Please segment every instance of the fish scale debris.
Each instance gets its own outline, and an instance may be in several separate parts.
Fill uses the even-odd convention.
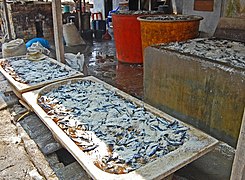
[[[139,168],[147,163],[155,160],[178,148],[187,141],[189,137],[188,132],[188,128],[180,124],[176,121],[171,122],[161,117],[155,115],[145,108],[125,99],[113,91],[108,89],[102,84],[88,80],[81,80],[63,85],[39,96],[38,103],[44,110],[57,124],[85,153],[91,157],[95,165],[106,172],[117,174],[124,174]]]

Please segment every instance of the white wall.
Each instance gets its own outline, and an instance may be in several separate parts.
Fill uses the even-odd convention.
[[[183,14],[196,15],[202,16],[204,19],[201,21],[199,30],[202,31],[206,33],[210,36],[212,36],[215,31],[215,27],[216,28],[222,12],[222,0],[214,0],[214,7],[212,12],[204,11],[195,11],[194,8],[194,0],[183,0],[183,8],[182,12]]]

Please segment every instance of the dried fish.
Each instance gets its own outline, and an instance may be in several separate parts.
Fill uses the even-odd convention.
[[[199,38],[190,40],[186,41],[180,42],[175,42],[166,44],[158,45],[157,47],[161,49],[167,49],[177,51],[183,53],[205,58],[211,61],[228,65],[235,68],[240,68],[244,69],[245,67],[245,43],[241,42],[232,41],[223,39],[209,38]]]
[[[143,19],[157,21],[188,21],[198,19],[200,19],[200,17],[192,15],[168,15],[164,14],[166,15],[150,16],[146,17],[148,16],[143,17]]]
[[[37,61],[32,61],[27,59],[25,55],[21,57],[13,57],[7,58],[3,61],[1,61],[1,65],[5,71],[9,74],[17,81],[21,83],[32,85],[33,85],[46,81],[48,81],[59,78],[74,75],[78,73],[80,73],[79,72],[72,69],[68,70],[58,64],[56,64],[50,61],[48,57],[45,58],[45,60]]]
[[[163,118],[159,117],[147,110],[144,106],[138,105],[121,97],[115,92],[108,89],[102,84],[88,80],[82,80],[75,83],[69,83],[58,87],[42,95],[38,99],[38,103],[47,113],[66,133],[78,146],[92,158],[96,166],[107,172],[119,174],[126,173],[136,169],[156,159],[165,155],[180,146],[188,140],[188,129],[176,121],[170,122]]]

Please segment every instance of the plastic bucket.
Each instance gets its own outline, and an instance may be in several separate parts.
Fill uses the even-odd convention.
[[[113,30],[116,49],[116,54],[118,61],[128,63],[143,63],[142,48],[141,41],[140,28],[140,24],[138,20],[137,22],[137,17],[141,16],[140,15],[136,15],[116,14],[112,14]]]
[[[182,41],[195,38],[199,35],[199,26],[200,22],[203,18],[199,16],[189,15],[156,15],[152,16],[141,16],[137,18],[140,22],[141,33],[142,47],[143,52],[144,50],[147,46],[162,43],[164,43]]]
[[[68,5],[64,5],[63,12],[65,13],[69,13],[70,11],[70,6]]]

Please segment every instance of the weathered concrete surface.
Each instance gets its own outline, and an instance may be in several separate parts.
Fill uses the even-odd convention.
[[[81,166],[78,162],[74,162],[70,164],[64,168],[62,168],[57,171],[57,175],[58,175],[60,180],[65,180],[69,179],[76,180],[81,180],[81,179],[85,180],[89,180],[93,179],[88,176],[88,175]]]
[[[85,179],[90,179],[88,175],[85,171],[66,150],[62,148],[62,147],[59,143],[55,141],[52,134],[42,121],[38,117],[35,113],[31,113],[24,117],[17,125],[18,130],[25,144],[26,149],[38,171],[45,176],[46,179],[51,180],[60,179],[69,180],[82,179],[87,180]],[[39,148],[42,151],[35,151]]]
[[[13,179],[26,179],[24,180],[32,179],[33,175],[40,179],[41,177],[34,166],[25,150],[23,143],[17,132],[16,126],[12,124],[10,120],[11,116],[8,110],[9,109],[1,111],[0,112],[1,116],[0,117],[0,168],[0,179],[12,180]],[[32,174],[34,173],[35,175]]]
[[[191,180],[195,179],[200,180],[229,180],[235,151],[234,149],[226,144],[221,142],[214,150],[188,165],[176,172],[179,176],[184,177]]]
[[[16,125],[18,133],[20,136],[24,144],[26,152],[27,152],[31,160],[40,174],[49,180],[58,180],[58,178],[55,173],[51,168],[49,164],[46,160],[44,156],[38,148],[36,144],[28,135],[19,123],[16,124]]]
[[[150,47],[145,50],[144,77],[144,97],[146,102],[172,115],[185,122],[189,123],[215,137],[235,147],[238,136],[245,103],[245,75],[243,69],[233,69],[229,67],[215,63],[202,60],[199,58],[189,56],[181,55],[177,53],[165,50],[160,50],[156,48]]]
[[[227,0],[225,1],[224,16],[227,17],[245,17],[245,1],[243,0]]]
[[[20,121],[20,124],[28,134],[32,140],[34,140],[37,145],[42,152],[43,153],[46,155],[50,154],[62,148],[62,146],[54,140],[54,139],[51,132],[34,113],[31,113]]]
[[[245,42],[245,17],[243,18],[228,18],[222,17],[219,22],[214,34],[214,37],[233,40],[238,41]]]

